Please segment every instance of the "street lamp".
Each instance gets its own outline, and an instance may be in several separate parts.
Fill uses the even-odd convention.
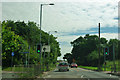
[[[40,9],[40,47],[41,45],[41,32],[42,20],[42,6],[45,5],[55,5],[52,3],[48,4],[41,4]],[[42,55],[40,50],[40,52],[40,67],[41,65],[41,57]]]
[[[49,36],[48,41],[48,46],[50,42],[50,34]],[[48,34],[49,34],[51,33],[49,32],[53,32],[57,33],[57,31],[49,31]]]
[[[52,3],[48,4],[41,4],[40,11],[40,46],[41,44],[41,32],[42,20],[42,6],[45,5],[55,5]]]
[[[49,34],[48,41],[48,46],[50,46],[50,32],[54,32],[57,33],[57,31],[49,31],[48,34]],[[48,54],[48,59],[50,56],[50,51]],[[48,66],[47,64],[47,68],[48,70]],[[49,64],[49,63],[48,62],[48,64]]]

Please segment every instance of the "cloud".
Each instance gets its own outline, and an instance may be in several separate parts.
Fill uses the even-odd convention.
[[[113,0],[105,1],[107,0],[1,0],[1,2],[97,2],[95,1],[100,2],[113,2]],[[114,0],[114,2],[118,2],[118,0]]]
[[[87,30],[89,29],[97,26],[100,21],[102,25],[102,27],[105,27],[107,25],[112,26],[117,25],[118,21],[113,19],[117,16],[117,8],[115,4],[116,3],[110,3],[111,2],[106,3],[96,2],[81,2],[75,3],[77,2],[72,3],[70,2],[66,3],[62,3],[58,2],[57,4],[56,2],[54,6],[43,6],[43,10],[42,25],[42,29],[46,31],[51,30],[56,30],[60,32],[75,32],[79,30]],[[40,3],[26,3],[22,2],[24,3],[3,3],[3,20],[9,19],[16,20],[25,20],[27,22],[28,20],[37,22],[38,25],[39,23],[39,11]],[[22,12],[22,16],[21,14]],[[111,14],[112,12],[112,16]],[[108,5],[109,4],[109,7]],[[18,10],[20,11],[17,11]],[[84,10],[86,11],[83,11]]]
[[[56,3],[56,8],[55,10],[53,6],[51,11],[51,12],[50,12],[44,16],[44,20],[48,20],[49,22],[48,24],[47,21],[44,21],[43,25],[45,26],[49,26],[48,28],[52,27],[51,29],[55,28],[54,29],[56,30],[65,32],[75,32],[79,30],[87,30],[91,28],[93,28],[99,25],[97,24],[100,22],[102,26],[100,27],[106,27],[106,26],[110,27],[113,26],[118,25],[118,23],[115,19],[114,21],[114,17],[116,17],[118,12],[117,13],[118,9],[117,11],[117,5],[114,3],[109,3],[108,1],[108,3],[90,2],[82,3],[84,2],[81,2],[77,3],[63,3],[65,4]],[[47,30],[47,28],[43,28],[46,30]],[[52,12],[55,12],[54,15]],[[46,16],[49,15],[49,17]],[[112,16],[111,14],[112,12]],[[47,13],[47,10],[46,11]]]
[[[107,40],[114,39],[118,39],[118,33],[102,33],[101,32],[100,37],[103,37],[107,39]],[[97,34],[91,34],[94,35],[99,35]]]
[[[46,1],[50,2],[54,2],[56,4],[53,6],[43,6],[42,25],[42,30],[47,31],[45,32],[56,30],[54,31],[58,31],[57,38],[58,36],[58,41],[59,41],[61,45],[60,45],[62,49],[61,50],[62,54],[66,53],[67,52],[71,52],[71,47],[70,42],[74,40],[80,36],[83,36],[88,33],[93,34],[97,34],[97,31],[95,30],[91,30],[94,29],[94,28],[98,30],[97,27],[98,27],[98,23],[101,23],[101,28],[104,28],[103,33],[102,31],[101,36],[105,37],[108,39],[117,37],[117,32],[113,31],[112,31],[113,33],[109,32],[113,29],[115,29],[112,27],[116,27],[115,30],[118,26],[118,20],[116,20],[118,15],[118,1],[116,0],[112,1],[114,0],[105,1],[107,0],[83,0],[79,1],[74,0],[64,1],[61,0],[55,1],[46,0]],[[29,21],[33,21],[39,24],[40,14],[40,8],[41,0],[20,0],[10,0],[16,2],[16,3],[8,3],[11,1],[7,0],[2,0],[2,2],[6,2],[2,4],[2,19],[5,20],[9,19],[10,20],[24,20],[25,22]],[[107,30],[106,27],[108,27],[108,32]],[[17,3],[18,1],[20,3]],[[44,2],[45,0],[43,1]]]

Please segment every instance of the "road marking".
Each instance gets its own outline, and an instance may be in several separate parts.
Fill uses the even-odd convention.
[[[110,76],[112,76],[111,73]]]
[[[82,75],[81,77],[82,79],[84,75]]]

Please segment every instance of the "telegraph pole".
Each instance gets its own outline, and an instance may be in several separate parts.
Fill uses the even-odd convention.
[[[113,62],[114,68],[114,72],[116,72],[116,68],[115,59],[115,50],[114,41],[113,44]]]
[[[105,51],[105,47],[104,49],[104,71],[106,71],[106,58]]]
[[[98,67],[98,71],[100,71],[100,22],[99,24],[99,56]]]

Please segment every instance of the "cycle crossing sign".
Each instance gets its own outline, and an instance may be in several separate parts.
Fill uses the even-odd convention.
[[[14,52],[13,51],[11,55],[14,56]]]

